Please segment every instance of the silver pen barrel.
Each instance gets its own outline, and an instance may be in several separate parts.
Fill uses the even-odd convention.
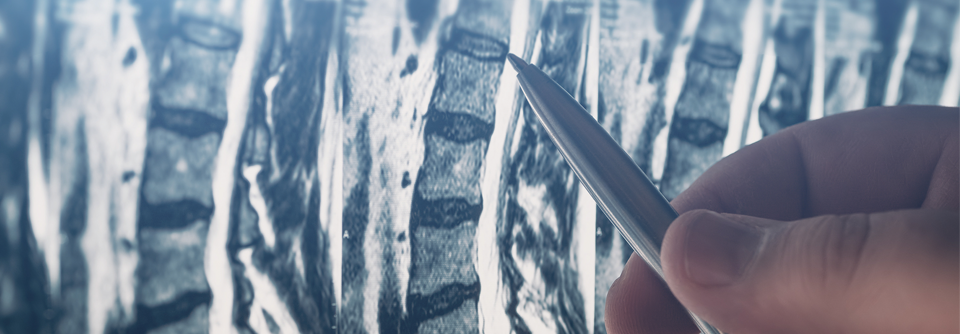
[[[560,86],[534,65],[529,65],[510,53],[508,59],[517,71],[521,89],[544,128],[573,171],[607,217],[617,228],[634,251],[644,259],[662,279],[663,273],[660,258],[660,250],[666,230],[678,214],[632,159],[584,108]],[[693,320],[704,334],[722,333],[691,313]]]

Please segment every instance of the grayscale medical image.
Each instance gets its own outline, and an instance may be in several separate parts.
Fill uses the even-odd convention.
[[[677,196],[715,162],[762,138],[799,123],[861,108],[908,104],[960,105],[960,0],[2,0],[0,10],[0,333],[604,333],[605,295],[632,251],[577,179],[528,104],[506,59],[509,52],[540,68],[591,113],[670,200]]]

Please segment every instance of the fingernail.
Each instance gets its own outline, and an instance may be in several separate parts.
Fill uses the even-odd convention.
[[[728,219],[714,212],[709,212],[697,218],[688,228],[685,238],[685,251],[684,258],[686,271],[688,278],[697,283],[706,286],[724,286],[736,282],[743,274],[744,270],[753,258],[759,245],[761,234],[754,228]]]

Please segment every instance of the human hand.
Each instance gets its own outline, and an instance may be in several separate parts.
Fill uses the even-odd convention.
[[[957,108],[905,106],[869,109],[841,114],[791,127],[747,147],[715,164],[671,203],[681,215],[666,232],[661,255],[666,284],[634,253],[608,293],[605,317],[608,333],[694,333],[698,331],[680,304],[726,333],[960,333],[960,215],[960,175],[958,135],[960,112]]]

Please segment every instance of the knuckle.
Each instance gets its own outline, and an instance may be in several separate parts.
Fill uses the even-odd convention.
[[[865,250],[870,231],[870,219],[868,214],[854,214],[850,215],[838,216],[832,227],[827,229],[829,234],[828,243],[824,249],[824,265],[825,276],[824,283],[829,286],[834,282],[839,283],[839,287],[847,291],[856,276],[857,272],[861,270]]]
[[[795,263],[799,263],[804,286],[811,290],[829,294],[846,292],[854,283],[859,272],[863,270],[865,251],[870,233],[870,217],[866,214],[826,216],[814,220],[807,224],[798,224],[792,232],[797,234],[800,238],[793,240],[794,248],[792,252],[798,257]]]

